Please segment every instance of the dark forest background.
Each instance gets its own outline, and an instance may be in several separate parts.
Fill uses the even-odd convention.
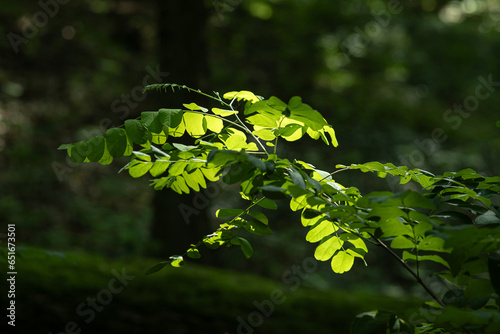
[[[75,165],[57,146],[89,138],[144,112],[200,100],[199,96],[182,92],[142,92],[143,85],[164,82],[184,84],[207,91],[249,90],[266,97],[277,96],[285,100],[297,95],[323,114],[336,130],[340,146],[334,149],[310,140],[283,146],[279,154],[307,161],[324,170],[333,170],[336,164],[360,163],[375,160],[438,172],[470,168],[488,176],[500,175],[500,138],[495,124],[500,118],[500,2],[493,0],[440,1],[436,0],[390,1],[262,0],[38,1],[1,1],[0,12],[0,115],[0,221],[17,226],[19,295],[30,301],[17,310],[20,324],[27,315],[53,332],[60,332],[71,318],[92,331],[175,333],[236,331],[237,316],[251,313],[253,300],[269,294],[266,284],[283,285],[283,273],[313,254],[297,215],[290,212],[285,202],[278,212],[269,214],[276,234],[252,240],[256,254],[247,262],[238,250],[207,251],[202,260],[173,273],[172,269],[144,278],[143,272],[156,261],[181,252],[216,227],[215,209],[244,206],[235,199],[236,187],[220,187],[208,206],[185,222],[178,205],[192,205],[194,195],[179,195],[167,190],[155,194],[146,177],[134,180],[125,173],[117,174],[127,159],[103,167],[95,164]],[[377,308],[376,302],[391,297],[393,307],[420,296],[420,291],[408,289],[408,277],[394,268],[390,259],[372,249],[368,265],[341,276],[332,274],[327,263],[320,263],[303,283],[312,292],[298,292],[276,317],[270,317],[257,332],[284,332],[292,318],[309,323],[308,331],[345,330],[354,311]],[[74,311],[82,300],[106,287],[111,268],[125,266],[139,278],[129,290],[87,325]],[[358,174],[339,175],[338,182],[359,187],[363,191],[384,190],[399,191],[393,180],[379,180]],[[310,317],[307,304],[344,312],[333,324],[330,311]],[[232,285],[226,280],[238,277],[236,271],[255,274],[267,279],[242,277],[243,284]],[[341,296],[344,304],[332,300],[335,293],[349,293]],[[300,332],[304,328],[294,324],[286,333]],[[242,309],[227,306],[243,304]]]

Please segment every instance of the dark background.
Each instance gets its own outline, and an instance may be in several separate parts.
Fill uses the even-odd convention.
[[[193,195],[178,195],[168,190],[155,194],[146,178],[134,179],[119,171],[127,159],[115,161],[109,166],[73,164],[57,146],[86,139],[145,111],[192,102],[210,103],[194,94],[141,92],[144,83],[171,82],[211,91],[249,90],[265,97],[275,95],[286,101],[296,95],[322,113],[335,128],[340,147],[332,148],[311,140],[281,146],[280,155],[307,161],[324,170],[333,170],[336,164],[360,163],[374,160],[425,169],[435,173],[470,167],[488,176],[499,175],[498,106],[500,102],[500,4],[495,0],[433,1],[220,0],[206,1],[30,1],[0,1],[0,121],[0,218],[3,224],[16,224],[18,252],[18,322],[57,332],[62,331],[67,321],[84,319],[74,313],[77,305],[107,286],[112,269],[128,268],[137,277],[132,288],[120,295],[83,330],[161,333],[220,332],[235,332],[238,315],[244,317],[255,309],[251,301],[268,297],[273,286],[291,288],[282,275],[313,254],[313,246],[306,243],[298,215],[290,213],[285,202],[278,212],[268,214],[276,234],[252,240],[256,255],[247,261],[237,248],[205,253],[203,259],[175,272],[170,268],[154,276],[142,276],[149,266],[189,247],[218,224],[213,214],[217,208],[243,207],[244,203],[235,200],[236,187],[221,187],[209,206],[185,222],[178,208],[181,203],[192,205]],[[269,317],[256,332],[299,332],[304,329],[290,320],[311,325],[307,330],[344,331],[354,313],[379,307],[374,301],[389,297],[395,303],[420,295],[389,258],[373,249],[368,256],[369,268],[358,262],[355,271],[340,276],[332,274],[327,263],[321,263],[301,281],[301,289],[280,307],[284,314]],[[357,173],[337,174],[340,184],[358,186],[363,192],[400,189],[394,181]],[[266,277],[270,281],[260,284],[259,278],[244,278],[246,285],[228,283],[237,273],[221,271],[220,267]],[[215,278],[207,281],[209,293],[189,279],[200,275]],[[344,305],[324,296],[348,291]],[[313,317],[306,311],[312,307],[324,310]],[[330,319],[334,312],[342,312],[337,322]],[[5,226],[1,243],[5,246]],[[175,299],[169,291],[179,292]]]

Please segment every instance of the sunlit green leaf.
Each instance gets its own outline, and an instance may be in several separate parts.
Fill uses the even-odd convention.
[[[307,232],[306,239],[307,241],[312,243],[317,242],[321,240],[325,237],[330,235],[336,231],[337,229],[333,224],[333,223],[327,220],[322,220],[312,227],[308,233]]]
[[[214,114],[219,116],[224,117],[230,116],[238,113],[238,111],[236,110],[226,110],[218,108],[212,108],[211,110]]]
[[[171,264],[174,267],[180,267],[184,265],[184,261],[182,256],[175,255],[177,256],[170,256]]]
[[[195,111],[199,110],[203,112],[207,112],[208,110],[209,109],[200,106],[195,103],[191,103],[187,104],[183,104],[183,106],[190,110]]]
[[[341,239],[336,236],[329,236],[325,237],[317,247],[315,251],[314,256],[317,260],[322,261],[326,261],[330,259],[334,255],[337,250],[341,249],[344,243]]]
[[[150,170],[153,165],[153,163],[139,160],[133,160],[128,169],[131,177],[136,178],[140,177],[144,175]]]
[[[207,129],[215,133],[220,133],[222,130],[224,126],[223,122],[224,121],[219,118],[208,115],[206,115],[205,118],[207,126]]]
[[[183,121],[185,125],[186,130],[190,136],[196,138],[201,136],[205,134],[207,130],[207,122],[204,115],[196,113],[186,112],[183,116]]]
[[[331,261],[331,266],[332,270],[336,273],[341,274],[348,271],[352,268],[354,261],[354,256],[346,252],[340,251],[334,256],[333,257]]]
[[[260,99],[253,93],[249,91],[231,91],[233,92],[228,92],[223,95],[223,98],[226,99],[231,100],[235,98],[239,101],[242,100],[246,100],[254,103],[260,101]]]

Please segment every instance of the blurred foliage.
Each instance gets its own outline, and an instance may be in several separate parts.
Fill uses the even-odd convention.
[[[42,332],[60,333],[64,331],[65,324],[72,321],[84,332],[101,333],[117,332],[136,333],[158,333],[158,328],[167,328],[169,333],[188,333],[201,332],[208,333],[225,332],[236,333],[241,319],[248,322],[252,312],[259,312],[254,303],[265,306],[263,313],[272,309],[263,301],[269,301],[272,292],[278,290],[282,292],[279,299],[286,302],[273,305],[272,316],[263,317],[262,324],[255,329],[260,333],[295,333],[307,331],[318,333],[331,333],[331,328],[336,328],[336,333],[348,333],[348,321],[358,312],[368,311],[368,305],[395,312],[401,312],[418,304],[419,299],[408,299],[390,298],[379,294],[353,293],[345,291],[319,291],[308,288],[296,289],[298,283],[271,280],[227,270],[199,267],[194,264],[179,271],[172,268],[152,276],[144,276],[144,271],[157,260],[147,258],[110,261],[103,257],[76,252],[55,253],[33,248],[19,249],[17,285],[17,327],[19,333]],[[110,281],[117,277],[122,277],[125,283],[113,281],[112,288],[121,290],[108,299]],[[310,277],[293,275],[302,285],[307,284]],[[91,317],[91,309],[95,318],[87,322]],[[95,306],[89,306],[92,298]]]

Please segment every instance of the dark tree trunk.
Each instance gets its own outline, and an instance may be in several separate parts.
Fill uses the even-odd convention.
[[[206,29],[208,10],[200,0],[158,0],[159,63],[161,71],[170,73],[166,80],[170,83],[176,83],[203,90],[207,79],[207,58],[206,45],[204,33]],[[202,236],[211,232],[207,217],[206,210],[196,210],[197,214],[191,214],[187,222],[178,206],[184,205],[195,210],[193,206],[194,193],[187,195],[180,195],[167,188],[161,191],[155,191],[153,203],[154,216],[151,231],[156,250],[155,255],[166,256],[176,254],[183,254],[191,244],[200,240]],[[196,102],[199,97],[195,94],[180,90],[173,93],[169,91],[158,96],[162,107],[181,108],[183,103]],[[184,138],[175,138],[175,142],[183,142]]]

